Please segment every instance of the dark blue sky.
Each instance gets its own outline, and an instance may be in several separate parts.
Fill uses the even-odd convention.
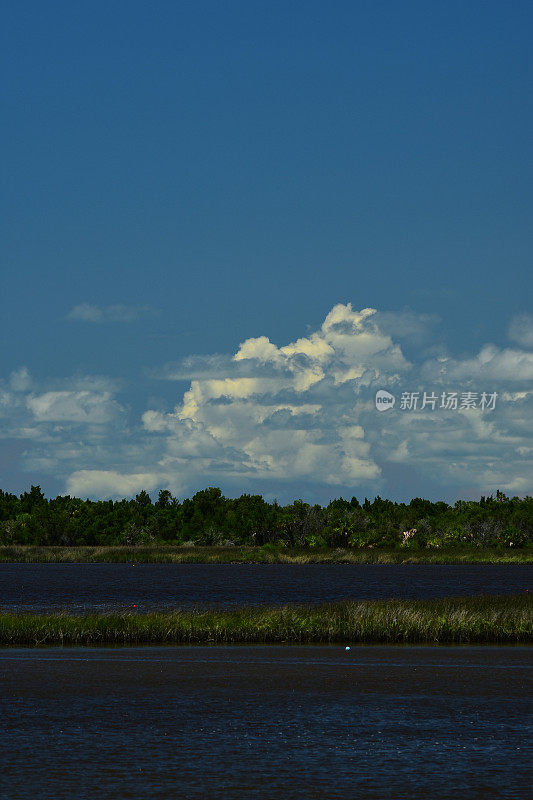
[[[512,319],[531,310],[532,115],[531,4],[491,2],[248,2],[16,3],[3,10],[1,30],[3,121],[0,131],[3,164],[1,313],[3,376],[25,366],[34,377],[33,392],[44,391],[73,376],[99,375],[121,381],[122,403],[133,423],[147,407],[173,407],[189,384],[149,384],[148,371],[193,354],[234,353],[243,340],[264,335],[280,347],[318,329],[335,303],[441,318],[428,345],[444,347],[458,358],[468,358],[489,341],[504,348]],[[15,473],[11,460],[0,477]]]

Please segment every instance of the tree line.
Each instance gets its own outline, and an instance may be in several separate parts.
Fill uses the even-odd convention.
[[[19,496],[0,490],[0,544],[82,546],[164,544],[218,546],[245,545],[303,548],[338,547],[349,548],[378,547],[523,547],[532,544],[533,522],[533,497],[508,497],[500,491],[477,501],[458,500],[454,505],[415,498],[408,503],[395,502],[379,497],[361,502],[355,497],[334,499],[326,506],[314,505],[298,500],[286,505],[265,501],[261,495],[244,494],[237,498],[226,498],[218,487],[210,487],[180,501],[167,490],[161,490],[155,503],[145,490],[132,499],[92,501],[66,496],[47,499],[38,485]]]

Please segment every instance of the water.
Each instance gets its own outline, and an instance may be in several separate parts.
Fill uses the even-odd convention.
[[[527,706],[532,651],[524,647],[354,647],[348,652],[342,647],[232,647],[11,649],[0,651],[0,717],[2,721],[0,795],[8,800],[94,800],[190,798],[272,800],[368,798],[375,800],[458,800],[478,799],[519,800],[531,797],[532,728]]]
[[[311,602],[315,603],[346,599],[413,598],[519,593],[533,589],[533,565],[323,565],[199,564],[15,564],[0,564],[0,610],[52,611],[62,609],[74,612],[90,610],[123,610],[135,603],[138,611],[181,607],[188,608],[201,606],[223,608],[239,605]]]
[[[530,692],[531,650],[524,647],[353,647],[206,646],[188,647],[0,649],[0,718],[2,722],[0,796],[10,800],[94,800],[189,798],[271,800],[370,798],[377,800],[477,798],[520,800],[530,797],[531,723],[526,702]],[[261,565],[1,564],[0,569],[0,608],[4,610],[114,610],[137,605],[138,609],[328,601],[347,598],[423,597],[517,593],[529,587],[533,567],[514,565]]]

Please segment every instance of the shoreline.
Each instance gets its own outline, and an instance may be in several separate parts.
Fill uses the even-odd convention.
[[[169,545],[135,546],[43,546],[1,545],[0,550],[0,563],[174,563],[189,564],[193,563],[298,564],[503,564],[533,564],[533,548],[498,549],[492,548],[428,549],[417,550],[409,548],[387,549],[370,548],[360,549],[343,548],[327,549],[298,549],[238,546],[230,547],[199,546],[189,547]]]
[[[288,605],[277,607],[245,607],[224,611],[195,611],[96,613],[77,615],[66,614],[0,613],[0,647],[35,647],[83,645],[190,644],[346,644],[522,644],[533,643],[533,607],[530,594],[410,600],[347,601],[318,605]]]

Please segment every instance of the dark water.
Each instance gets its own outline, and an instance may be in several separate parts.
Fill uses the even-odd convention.
[[[520,593],[533,588],[533,565],[329,565],[179,564],[1,564],[0,569],[0,610],[67,610],[71,611],[124,609],[136,604],[138,611],[159,608],[202,606],[227,607],[234,605],[324,602],[342,599],[405,598]]]
[[[342,798],[468,800],[478,799],[519,800],[531,798],[532,724],[527,703],[531,672],[531,650],[523,647],[354,647],[348,652],[341,647],[232,647],[0,650],[0,717],[2,721],[0,797],[10,800],[93,800],[195,798],[218,799],[305,800]]]

